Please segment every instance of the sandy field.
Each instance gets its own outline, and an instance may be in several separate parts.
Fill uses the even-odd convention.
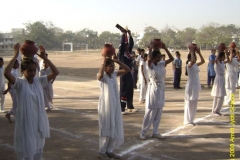
[[[200,67],[200,76],[202,87],[199,98],[198,106],[198,110],[195,118],[196,126],[183,126],[184,101],[184,88],[187,78],[184,74],[184,70],[187,53],[186,51],[180,51],[183,62],[183,71],[181,85],[183,89],[174,90],[172,84],[172,65],[167,66],[167,70],[165,100],[166,101],[159,128],[160,133],[167,137],[165,140],[161,140],[150,138],[149,135],[147,140],[140,140],[139,136],[145,109],[144,104],[138,104],[139,92],[134,89],[134,104],[135,108],[139,109],[139,112],[123,115],[125,140],[124,144],[115,150],[115,153],[120,154],[124,160],[223,160],[231,159],[231,153],[234,154],[236,160],[240,158],[240,116],[239,89],[235,95],[235,112],[231,113],[229,106],[223,106],[222,109],[224,116],[218,117],[211,115],[211,110],[213,97],[210,96],[211,89],[206,87],[207,73],[207,63]],[[97,109],[98,99],[100,91],[96,79],[96,75],[101,62],[100,51],[89,51],[88,54],[84,51],[78,52],[49,52],[49,59],[56,65],[60,72],[60,74],[54,82],[54,109],[47,112],[49,118],[51,134],[51,138],[46,140],[43,156],[43,160],[93,160],[98,159],[98,118]],[[12,160],[16,159],[16,155],[14,151],[13,144],[14,123],[9,123],[5,117],[5,113],[0,113],[0,160]],[[10,94],[7,94],[5,100],[5,110],[9,111],[12,104]],[[14,53],[0,53],[4,59],[6,64]],[[207,62],[210,51],[202,51],[204,57]],[[230,117],[237,123],[232,127]],[[235,137],[233,142],[230,141],[230,136]],[[152,132],[152,128],[149,129],[148,135]]]

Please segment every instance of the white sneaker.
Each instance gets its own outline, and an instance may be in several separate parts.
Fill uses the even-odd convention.
[[[165,137],[160,134],[152,134],[151,136],[152,138],[165,139]]]
[[[145,135],[141,133],[140,134],[140,139],[142,140],[146,140],[147,139]]]
[[[127,109],[127,112],[137,112],[139,110],[137,109]]]
[[[51,111],[51,108],[47,108],[46,111]]]
[[[126,112],[122,112],[122,115],[126,115],[127,113]]]

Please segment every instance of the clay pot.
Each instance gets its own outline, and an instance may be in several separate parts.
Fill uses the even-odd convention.
[[[236,47],[236,43],[235,42],[231,42],[229,45],[229,47],[235,49]]]
[[[23,54],[25,58],[33,58],[35,54],[36,54],[38,50],[37,46],[36,46],[34,41],[29,40],[25,40],[25,42],[20,46],[20,50],[22,54]]]
[[[110,44],[105,44],[102,49],[101,53],[102,55],[105,54],[107,58],[108,57],[112,57],[115,53],[115,48]]]
[[[220,51],[224,51],[226,49],[226,45],[224,43],[220,43],[218,47],[219,52]]]
[[[159,50],[161,48],[162,44],[161,39],[154,39],[154,44],[155,42],[154,49],[155,50]]]
[[[190,50],[190,46],[193,46],[194,48],[194,54],[197,50],[198,52],[198,48],[196,43],[190,43],[188,46],[189,51]]]

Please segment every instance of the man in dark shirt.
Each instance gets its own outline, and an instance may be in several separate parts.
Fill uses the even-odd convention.
[[[120,96],[121,102],[122,114],[126,114],[125,109],[127,105],[127,111],[130,112],[136,112],[137,110],[138,109],[134,109],[133,102],[133,93],[134,89],[133,85],[134,85],[133,81],[133,77],[130,71],[128,73],[120,77]],[[134,44],[133,39],[131,35],[131,31],[130,30],[126,31],[127,30],[121,30],[123,34],[122,33],[121,43],[119,47],[119,51],[118,56],[119,60],[125,64],[130,68],[132,68],[132,59],[131,52]],[[127,35],[127,33],[129,36],[129,41]]]

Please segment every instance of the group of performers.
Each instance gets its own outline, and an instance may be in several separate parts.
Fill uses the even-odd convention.
[[[101,66],[97,77],[100,85],[101,91],[98,108],[99,112],[99,142],[100,146],[99,155],[99,159],[104,159],[113,158],[117,159],[122,158],[118,155],[113,153],[114,148],[120,146],[123,142],[123,130],[122,117],[120,111],[117,107],[121,105],[122,112],[125,112],[125,104],[129,105],[129,109],[133,109],[132,103],[133,89],[134,88],[132,75],[129,71],[132,69],[130,52],[132,51],[133,43],[130,31],[120,30],[123,32],[121,42],[119,49],[118,60],[116,55],[112,56],[115,58],[106,58],[106,54],[102,54],[103,63]],[[148,47],[149,50],[147,55],[143,54],[139,72],[142,77],[139,77],[142,87],[143,88],[147,87],[145,95],[140,90],[140,97],[139,102],[145,101],[145,113],[143,119],[142,128],[140,132],[140,139],[143,140],[147,139],[147,132],[150,127],[153,126],[153,130],[151,136],[152,138],[165,139],[158,130],[163,108],[165,105],[165,77],[166,73],[165,66],[173,61],[173,57],[163,42],[161,43],[161,47],[167,54],[169,58],[165,61],[161,60],[161,53],[158,47],[156,50],[156,42],[151,41]],[[230,104],[230,94],[235,93],[238,73],[238,65],[236,57],[236,50],[232,48],[226,49],[218,48],[217,58],[213,60],[216,73],[216,77],[212,87],[211,96],[213,96],[212,114],[215,116],[220,116],[222,115],[220,111],[223,104],[224,96],[226,96],[226,102]],[[187,58],[186,69],[188,79],[185,88],[184,121],[182,122],[186,125],[195,126],[194,120],[197,109],[199,94],[201,87],[199,76],[199,66],[205,63],[204,59],[199,48],[194,43],[189,46],[189,53]],[[113,67],[109,71],[109,67],[113,66],[114,66],[114,62],[120,64],[120,70],[114,70]],[[120,96],[118,93],[116,76],[120,76]],[[128,33],[129,39],[129,43],[126,39]],[[226,65],[226,76],[225,73],[225,63]],[[226,89],[225,86],[225,76],[226,78]],[[198,56],[200,60],[197,62]]]
[[[38,65],[33,59],[26,59],[21,62],[21,69],[23,76],[19,77],[14,71],[19,67],[18,60],[20,44],[14,44],[14,55],[5,69],[4,74],[9,82],[9,86],[5,93],[14,87],[15,96],[17,107],[13,107],[12,112],[16,119],[14,141],[14,146],[19,160],[39,160],[42,158],[43,148],[45,144],[45,138],[50,137],[49,123],[45,108],[49,102],[46,97],[46,86],[53,82],[56,77],[59,73],[57,69],[54,65],[48,58],[43,46],[39,46],[40,54],[37,55],[44,60],[45,70],[40,71],[40,76],[36,76]],[[102,63],[97,74],[97,78],[100,88],[100,94],[98,106],[99,124],[99,153],[98,157],[101,159],[121,159],[121,156],[114,153],[114,149],[124,143],[124,137],[122,115],[124,115],[126,110],[129,112],[137,112],[133,105],[133,98],[134,82],[132,72],[132,57],[131,53],[134,43],[130,30],[122,30],[122,36],[118,54],[114,53],[112,57],[108,57],[104,51],[102,54]],[[148,54],[144,54],[140,63],[142,75],[141,85],[142,89],[139,101],[145,103],[145,112],[139,138],[142,140],[147,140],[147,132],[152,125],[153,129],[151,136],[152,138],[165,139],[158,130],[162,114],[163,107],[165,106],[165,87],[166,65],[172,62],[174,59],[167,47],[162,41],[160,45],[154,41],[150,41],[148,48]],[[212,115],[222,116],[220,112],[224,99],[228,103],[230,102],[230,95],[236,91],[236,86],[238,75],[238,62],[236,58],[236,50],[232,48],[223,50],[219,48],[214,63],[216,74],[211,93],[213,97]],[[200,71],[198,67],[205,62],[200,50],[193,43],[189,47],[187,66],[186,65],[188,78],[185,88],[184,124],[194,126],[194,119],[196,114],[199,95],[201,88],[199,76]],[[168,55],[168,59],[162,60],[160,48],[164,50]],[[117,76],[120,76],[120,93],[118,89]],[[3,72],[2,67],[2,61],[0,58],[0,71]],[[115,69],[114,63],[119,64],[119,69]],[[225,63],[227,71],[225,75]],[[199,63],[197,60],[198,56],[200,59]]]

